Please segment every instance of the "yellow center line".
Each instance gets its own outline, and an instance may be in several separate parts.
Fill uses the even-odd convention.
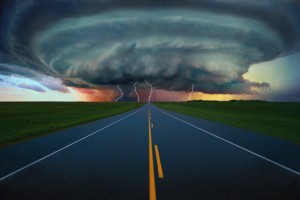
[[[153,154],[152,143],[151,126],[150,119],[151,117],[150,110],[149,108],[148,115],[148,125],[149,143],[149,199],[152,200],[156,200],[156,195],[155,180],[154,171]]]
[[[164,178],[162,167],[159,153],[158,146],[156,145],[154,145],[155,148],[156,158],[158,170],[158,174],[159,178]]]

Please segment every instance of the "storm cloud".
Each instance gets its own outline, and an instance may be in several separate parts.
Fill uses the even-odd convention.
[[[136,81],[142,82],[147,79],[157,89],[176,91],[189,91],[193,83],[195,87],[195,91],[213,94],[254,94],[258,90],[270,87],[269,83],[258,83],[247,80],[242,76],[248,72],[250,65],[289,55],[300,51],[300,3],[296,0],[197,0],[154,1],[150,0],[139,1],[135,0],[112,0],[108,1],[90,0],[78,1],[64,0],[38,1],[30,0],[15,0],[2,4],[0,58],[0,63],[13,64],[24,67],[20,70],[0,69],[0,73],[21,74],[26,77],[35,77],[34,73],[26,74],[26,70],[31,70],[39,74],[61,80],[64,85],[82,88],[92,88],[101,85],[121,85],[125,87]],[[65,91],[61,87],[50,86],[53,82],[43,84],[48,88]]]

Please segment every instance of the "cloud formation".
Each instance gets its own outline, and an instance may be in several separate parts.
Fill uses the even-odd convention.
[[[18,87],[20,88],[33,90],[39,92],[46,92],[47,89],[64,93],[68,93],[69,92],[68,88],[63,85],[61,79],[52,77],[53,76],[48,76],[37,72],[33,70],[17,66],[9,65],[0,63],[0,86],[3,87]]]
[[[21,70],[6,69],[5,73],[15,73],[27,77],[37,77],[35,73],[27,73],[28,68],[33,72],[49,77],[54,77],[48,83],[45,78],[39,79],[46,88],[66,92],[60,84],[82,88],[92,88],[102,85],[119,85],[125,87],[136,81],[141,82],[147,80],[157,89],[176,91],[189,91],[192,83],[196,86],[193,90],[211,94],[254,94],[261,89],[270,87],[269,83],[259,83],[246,80],[243,76],[248,70],[251,64],[262,62],[289,55],[300,51],[300,3],[296,0],[206,0],[200,1],[192,0],[158,1],[118,0],[104,1],[87,0],[83,1],[59,0],[45,1],[23,0],[16,0],[11,3],[3,4],[6,11],[1,19],[1,27],[5,26],[1,33],[2,43],[0,49],[0,62],[24,66]]]

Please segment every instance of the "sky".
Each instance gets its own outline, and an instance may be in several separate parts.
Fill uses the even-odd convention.
[[[295,0],[137,0],[5,0],[0,2],[0,101],[162,101],[217,100],[245,99],[275,101],[300,101],[300,2]]]

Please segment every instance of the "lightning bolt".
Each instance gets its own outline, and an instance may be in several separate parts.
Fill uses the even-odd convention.
[[[158,90],[156,89],[155,88],[157,96],[160,97],[161,97]]]
[[[191,100],[194,89],[194,84],[192,84],[192,88],[189,96],[188,101]]]
[[[134,90],[137,97],[138,102],[140,102],[140,98],[137,92],[137,90],[136,86],[137,82],[135,82],[134,85]]]
[[[119,86],[118,84],[117,87],[121,93],[121,95],[114,101],[117,102],[120,98],[122,102],[122,100],[123,92]]]
[[[152,101],[151,100],[152,95],[153,91],[153,89],[152,85],[151,85],[145,80],[144,80],[146,84],[150,87],[151,87],[151,90],[148,98],[148,102]]]

